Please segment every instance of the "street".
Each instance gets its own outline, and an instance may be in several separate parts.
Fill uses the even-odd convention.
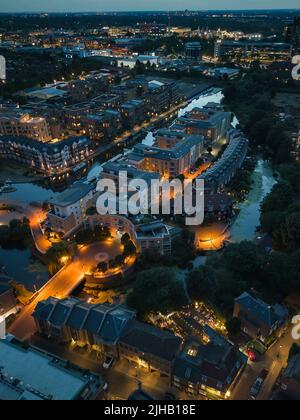
[[[291,331],[290,327],[281,338],[272,346],[270,348],[263,357],[261,361],[253,363],[250,361],[234,390],[231,397],[232,400],[248,400],[250,396],[250,391],[255,381],[263,370],[266,369],[269,373],[263,385],[257,398],[257,400],[268,400],[270,397],[274,386],[280,373],[286,366],[290,349],[293,343]]]

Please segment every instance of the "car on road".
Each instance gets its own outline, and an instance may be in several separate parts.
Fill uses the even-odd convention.
[[[104,369],[108,369],[112,367],[114,360],[114,358],[109,356],[107,358],[106,356],[105,362],[104,360],[103,367]]]
[[[261,389],[264,382],[267,377],[269,372],[267,370],[263,370],[259,376],[256,380],[250,391],[250,399],[255,400],[256,400],[257,397]]]

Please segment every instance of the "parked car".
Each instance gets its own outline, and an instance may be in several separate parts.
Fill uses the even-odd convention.
[[[114,360],[114,358],[109,356],[105,359],[105,360],[103,364],[103,368],[106,369],[108,369],[112,367]]]
[[[253,351],[255,350],[251,348],[247,348],[247,353],[248,357],[251,362],[256,362],[257,360],[257,356],[255,351]]]
[[[252,387],[250,392],[250,396],[252,400],[256,400],[257,397],[261,389],[264,382],[267,377],[269,372],[267,370],[263,370],[257,379]]]

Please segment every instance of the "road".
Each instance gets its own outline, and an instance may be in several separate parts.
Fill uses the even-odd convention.
[[[68,360],[84,369],[89,370],[103,377],[109,386],[109,399],[116,399],[127,400],[130,394],[137,390],[139,381],[143,383],[143,389],[158,399],[163,397],[166,391],[169,390],[169,382],[166,378],[162,378],[156,373],[151,374],[147,372],[138,371],[125,361],[115,363],[112,369],[106,371],[102,366],[104,360],[96,357],[96,354],[84,353],[78,353],[51,341],[34,335],[30,343],[46,352],[51,354],[56,357],[61,359]]]
[[[19,202],[12,200],[5,200],[1,199],[0,202],[0,206],[3,205],[10,206],[16,209],[16,211],[1,211],[0,220],[0,224],[7,224],[13,219],[21,219],[25,217],[29,220],[33,238],[37,249],[41,254],[45,254],[48,249],[51,245],[51,242],[45,237],[41,228],[41,224],[46,218],[46,212],[40,208],[34,207],[27,203]]]
[[[66,297],[80,284],[84,277],[85,273],[89,272],[91,268],[97,266],[98,262],[103,258],[108,260],[123,252],[119,238],[114,240],[103,243],[95,243],[89,246],[82,247],[77,253],[72,262],[66,266],[49,281],[38,293],[32,302],[28,305],[24,307],[16,320],[9,329],[9,332],[22,340],[28,339],[36,330],[34,321],[31,315],[38,303],[51,297],[56,297],[61,299]]]
[[[246,368],[239,382],[233,392],[231,398],[233,400],[248,400],[250,396],[250,391],[255,381],[262,371],[262,370],[266,369],[269,373],[256,400],[268,400],[270,397],[275,384],[280,373],[286,366],[290,349],[294,341],[293,340],[291,332],[292,328],[289,328],[286,332],[266,353],[259,362],[254,363],[250,362]]]

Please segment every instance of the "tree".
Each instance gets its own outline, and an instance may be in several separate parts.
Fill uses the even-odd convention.
[[[291,252],[295,251],[300,248],[300,212],[288,214],[285,219],[280,228],[281,235],[281,239],[283,247],[286,251]]]
[[[189,274],[187,285],[188,291],[189,296],[194,300],[209,301],[213,302],[219,287],[215,274],[214,270],[209,267],[205,266],[197,269],[193,271]]]
[[[115,261],[117,265],[117,266],[121,266],[124,262],[124,256],[122,255],[118,255],[115,257]]]
[[[171,311],[180,309],[188,303],[186,297],[182,282],[177,279],[175,270],[173,269],[162,267],[158,267],[153,269],[144,271],[138,274],[132,290],[129,294],[127,300],[127,304],[138,312],[139,316],[144,318],[152,312],[161,312],[165,314]]]
[[[102,273],[106,273],[108,270],[108,266],[107,262],[100,262],[97,267],[100,272]]]
[[[124,245],[125,246],[130,240],[131,239],[129,234],[127,233],[126,233],[121,237],[121,241],[122,245]]]
[[[69,259],[73,258],[74,254],[73,248],[66,242],[65,241],[61,241],[61,242],[55,244],[50,248],[47,251],[45,255],[45,259],[47,263],[50,274],[53,275],[57,272],[63,267],[64,263],[64,259]]]
[[[75,238],[76,243],[80,245],[86,245],[92,243],[94,240],[94,232],[90,229],[80,230],[76,235]]]
[[[175,259],[180,267],[186,268],[190,261],[195,259],[196,257],[195,237],[195,233],[187,229],[183,229],[182,234],[181,232],[181,237],[174,240],[172,246],[172,255]]]
[[[292,202],[294,195],[292,187],[286,182],[280,182],[274,186],[271,192],[264,200],[262,204],[261,209],[262,214],[266,212],[279,211],[286,211],[286,210]]]
[[[126,257],[135,255],[137,251],[135,246],[133,242],[130,240],[125,244],[124,249],[124,253],[122,254]]]
[[[237,318],[233,318],[226,321],[226,328],[228,332],[229,336],[235,337],[236,336],[240,333],[241,329],[241,321]]]
[[[238,244],[230,244],[224,251],[221,257],[221,261],[223,266],[233,273],[235,273],[239,278],[251,281],[258,273],[261,267],[262,263],[262,258],[259,253],[258,248],[254,243],[248,241],[244,241]]]

